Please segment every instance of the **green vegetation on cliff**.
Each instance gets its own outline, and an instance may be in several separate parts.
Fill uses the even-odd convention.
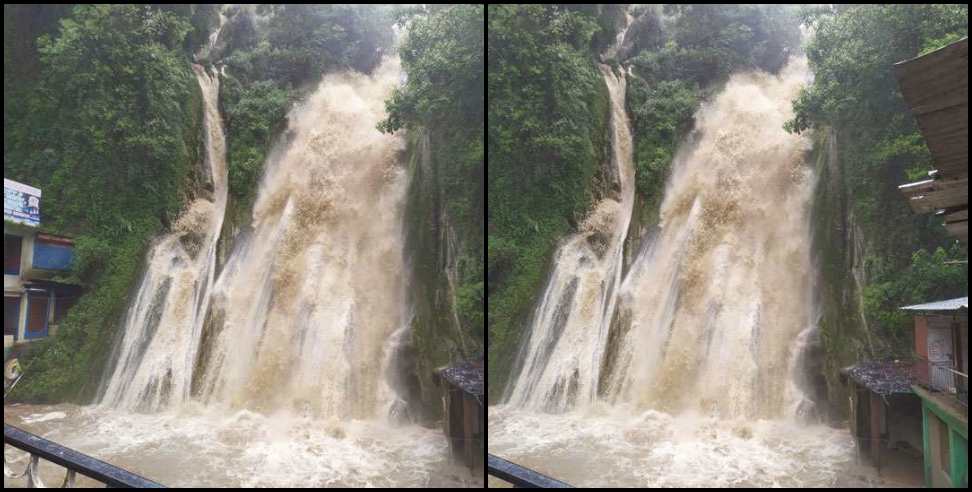
[[[437,5],[412,10],[404,23],[409,28],[399,51],[407,78],[386,103],[388,116],[378,127],[385,132],[408,130],[411,180],[406,212],[407,234],[407,253],[410,259],[412,302],[415,307],[408,360],[415,364],[409,384],[414,395],[420,395],[426,417],[440,413],[439,392],[433,388],[431,378],[435,368],[458,359],[474,359],[481,355],[484,342],[484,182],[484,86],[483,5]]]
[[[585,215],[596,194],[595,178],[602,162],[610,157],[608,93],[591,51],[592,37],[599,27],[591,15],[552,5],[492,5],[488,10],[488,76],[489,104],[488,148],[489,160],[488,261],[489,388],[492,401],[499,397],[508,378],[515,351],[536,302],[556,244]]]
[[[82,5],[54,12],[44,6],[5,6],[4,101],[4,175],[43,189],[43,230],[76,237],[76,260],[70,280],[83,282],[89,290],[62,322],[58,335],[35,345],[34,356],[24,363],[30,375],[16,389],[15,397],[43,401],[90,398],[140,268],[149,239],[177,215],[188,193],[193,193],[193,172],[201,154],[201,95],[188,63],[183,43],[191,27],[185,15],[164,8],[128,5]],[[17,21],[23,17],[46,18],[46,25]]]
[[[760,70],[775,73],[784,65],[789,54],[796,51],[799,45],[798,21],[791,7],[778,5],[669,5],[639,9],[627,36],[630,54],[622,62],[632,67],[633,76],[629,78],[626,104],[630,115],[635,144],[636,189],[646,205],[638,212],[653,215],[660,201],[665,181],[679,143],[692,127],[693,117],[701,101],[733,73],[745,70]]]
[[[961,265],[945,265],[947,259],[966,258],[966,249],[947,236],[939,218],[913,213],[896,186],[923,177],[925,172],[934,167],[931,156],[898,87],[892,68],[895,63],[940,47],[967,34],[968,7],[964,5],[925,5],[874,5],[808,9],[802,14],[806,23],[812,27],[815,34],[805,50],[815,79],[794,102],[795,118],[787,124],[791,131],[831,129],[838,154],[839,179],[821,178],[822,193],[828,195],[818,207],[833,208],[833,204],[844,203],[843,210],[826,213],[818,227],[838,227],[843,233],[826,235],[817,246],[828,286],[842,286],[832,298],[861,298],[860,306],[850,306],[834,311],[841,315],[827,320],[824,334],[830,337],[829,354],[840,352],[837,345],[849,345],[853,340],[840,338],[838,324],[856,325],[861,308],[868,333],[845,333],[863,347],[866,336],[869,356],[910,354],[911,318],[896,309],[901,306],[962,295],[967,292],[967,269]],[[855,292],[851,269],[856,264],[863,291]],[[847,242],[859,230],[858,245]]]

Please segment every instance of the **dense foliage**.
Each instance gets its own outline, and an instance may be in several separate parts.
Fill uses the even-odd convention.
[[[591,15],[552,5],[492,5],[488,10],[488,150],[489,160],[488,259],[489,389],[494,399],[503,389],[522,330],[536,301],[556,243],[586,214],[597,188],[595,177],[602,162],[609,157],[607,88],[595,64],[590,46],[598,25]]]
[[[865,312],[881,330],[891,348],[898,348],[899,353],[909,353],[901,347],[912,348],[913,313],[898,309],[904,305],[915,304],[954,298],[967,293],[967,268],[954,262],[968,258],[966,249],[956,243],[947,249],[939,246],[932,254],[921,248],[913,254],[910,263],[895,275],[884,275],[865,288],[863,295]]]
[[[220,97],[227,133],[230,191],[235,201],[233,208],[240,214],[247,212],[255,198],[257,184],[274,137],[282,129],[289,106],[326,73],[349,69],[368,73],[375,68],[392,43],[392,13],[390,8],[372,5],[297,5],[228,6],[221,13],[225,19],[216,47],[203,55],[207,62],[224,65]],[[209,30],[217,29],[218,19],[215,11],[209,24]]]
[[[629,38],[633,39],[633,53],[624,62],[632,67],[633,76],[628,81],[627,104],[634,133],[637,189],[647,205],[644,210],[654,210],[661,197],[661,191],[679,141],[691,128],[694,114],[701,100],[735,71],[754,70],[776,72],[783,66],[791,52],[796,52],[799,46],[798,18],[790,7],[778,5],[677,5],[639,9],[637,19],[629,30]]]
[[[4,7],[4,154],[5,176],[43,189],[43,230],[75,237],[75,261],[71,273],[57,280],[82,284],[87,290],[52,338],[31,344],[34,355],[24,362],[30,375],[17,388],[16,397],[34,400],[82,400],[92,398],[151,238],[165,229],[202,186],[198,171],[203,149],[201,93],[189,63],[226,64],[220,99],[227,137],[231,200],[229,224],[245,221],[271,142],[282,127],[290,103],[319,80],[323,72],[351,69],[370,71],[392,43],[392,10],[374,6],[245,6],[177,5],[17,5]],[[222,16],[225,20],[216,46],[208,46]]]
[[[405,216],[414,313],[410,346],[416,353],[418,389],[413,394],[421,395],[425,415],[437,415],[440,410],[439,396],[431,379],[436,368],[461,359],[474,359],[481,356],[484,343],[484,169],[484,86],[485,78],[483,26],[484,9],[483,5],[432,5],[410,9],[400,14],[400,23],[407,31],[399,50],[406,81],[386,100],[387,118],[378,125],[385,133],[407,129],[410,155],[410,186]]]
[[[81,5],[57,12],[61,22],[34,31],[31,25],[7,21],[22,16],[42,15],[31,6],[5,7],[5,38],[34,37],[34,41],[8,51],[5,41],[4,175],[43,189],[43,230],[76,237],[76,262],[68,281],[81,282],[90,289],[62,323],[58,335],[37,347],[39,355],[25,364],[31,376],[16,388],[20,397],[44,400],[92,395],[94,378],[104,363],[113,332],[123,312],[149,238],[178,213],[187,193],[192,193],[193,168],[200,157],[201,113],[200,93],[182,47],[190,26],[185,16],[162,8],[128,5]],[[20,66],[36,67],[29,71],[19,70]]]
[[[944,263],[945,259],[964,258],[966,251],[945,235],[940,219],[914,214],[896,187],[902,183],[922,178],[935,164],[900,93],[892,68],[895,63],[940,47],[967,34],[968,5],[872,5],[806,9],[802,15],[815,34],[805,50],[815,79],[794,102],[795,118],[787,124],[789,130],[830,129],[836,132],[843,176],[841,193],[849,197],[847,213],[861,230],[866,246],[862,260],[867,281],[862,294],[865,318],[876,335],[875,352],[908,354],[911,324],[896,307],[966,294],[966,266]],[[840,255],[823,255],[840,263]],[[821,247],[841,247],[838,242]]]

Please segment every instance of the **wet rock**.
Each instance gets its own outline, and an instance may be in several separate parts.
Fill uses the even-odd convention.
[[[587,236],[587,241],[592,250],[599,257],[603,257],[609,246],[611,238],[605,233],[601,231],[597,231]]]

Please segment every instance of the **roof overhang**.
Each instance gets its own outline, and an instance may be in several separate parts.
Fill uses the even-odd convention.
[[[930,312],[954,312],[968,309],[968,296],[958,298],[908,306],[901,307],[900,309],[904,310]]]
[[[950,234],[966,243],[968,236],[968,37],[957,42],[927,54],[895,64],[894,68],[903,97],[911,109],[935,162],[936,170],[929,173],[930,179],[899,186],[914,211],[921,214],[932,213],[943,216],[945,226]]]

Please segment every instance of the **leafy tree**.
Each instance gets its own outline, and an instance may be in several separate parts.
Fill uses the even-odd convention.
[[[59,22],[59,30],[47,29],[36,40],[37,72],[25,79],[9,78],[5,70],[4,175],[40,187],[44,192],[43,230],[76,236],[76,261],[69,281],[82,281],[89,290],[65,318],[56,337],[35,345],[36,356],[26,363],[31,376],[16,388],[21,397],[46,400],[91,397],[112,336],[120,318],[150,237],[177,213],[192,188],[194,164],[199,161],[202,129],[200,91],[185,59],[184,40],[191,27],[186,18],[176,12],[145,5],[77,5]],[[21,26],[8,22],[5,8],[5,22],[16,37]]]
[[[491,396],[495,398],[505,382],[520,335],[540,289],[557,241],[586,213],[596,193],[604,193],[605,184],[597,185],[600,164],[610,157],[608,126],[609,107],[607,88],[595,64],[591,40],[600,27],[592,14],[556,5],[492,5],[488,10],[488,111],[489,195],[488,224],[489,370]]]
[[[408,76],[403,87],[396,90],[388,103],[388,118],[381,125],[382,130],[391,132],[399,129],[419,126],[444,128],[453,125],[481,128],[484,114],[483,5],[457,5],[433,8],[428,14],[413,19],[404,42],[399,50],[404,68]]]
[[[734,72],[746,70],[778,71],[799,45],[798,17],[791,7],[776,5],[697,5],[669,4],[660,9],[642,8],[634,26],[634,54],[628,61],[634,75],[629,78],[626,104],[631,120],[635,143],[636,189],[645,202],[642,213],[653,212],[661,199],[661,194],[673,157],[682,138],[692,127],[694,114],[702,100]],[[651,34],[640,34],[645,28],[654,30]]]
[[[794,101],[794,118],[786,124],[789,131],[801,132],[813,129],[831,129],[837,134],[843,180],[841,193],[850,198],[849,214],[862,231],[865,245],[863,262],[868,282],[864,287],[864,313],[880,337],[878,350],[904,351],[908,345],[903,315],[896,310],[901,305],[932,300],[927,296],[958,295],[954,279],[965,269],[941,262],[958,254],[937,218],[914,214],[896,187],[907,181],[923,178],[934,162],[899,89],[892,65],[967,35],[968,5],[915,5],[863,5],[805,9],[801,16],[814,34],[805,51],[815,78]],[[840,248],[837,243],[823,247]],[[943,290],[931,287],[937,282]],[[937,251],[930,256],[925,250]]]
[[[863,297],[865,314],[880,328],[880,333],[885,339],[893,355],[907,354],[912,346],[912,313],[898,309],[902,306],[958,297],[967,294],[967,269],[955,261],[967,259],[967,251],[956,243],[947,250],[941,247],[930,253],[924,249],[920,249],[914,253],[907,268],[885,279],[866,286],[863,292]]]

